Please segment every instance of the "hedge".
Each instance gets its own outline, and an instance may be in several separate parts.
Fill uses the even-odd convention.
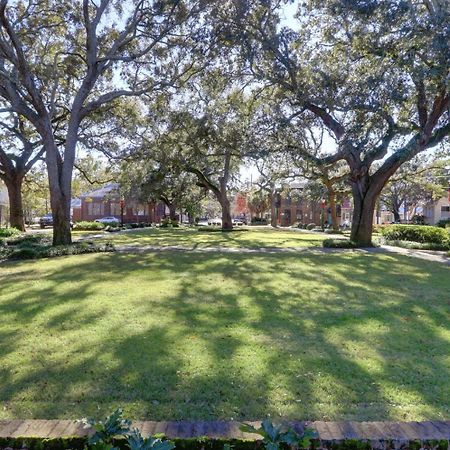
[[[384,238],[389,241],[407,241],[423,243],[431,243],[445,245],[449,242],[450,238],[449,232],[442,228],[432,226],[412,225],[392,225],[385,228],[381,229],[381,233]]]
[[[329,238],[331,239],[325,239],[322,244],[324,248],[356,248],[357,244],[354,242],[350,240],[346,239],[333,239]]]
[[[87,442],[87,437],[68,437],[66,438],[0,438],[0,450],[8,448],[12,449],[43,450],[85,450]],[[200,437],[195,438],[180,438],[170,439],[174,442],[176,450],[223,450],[228,447],[234,450],[261,450],[264,448],[261,441],[218,438]],[[449,440],[419,440],[403,441],[400,447],[397,442],[387,440],[385,441],[377,441],[379,448],[399,448],[411,450],[431,449],[434,450],[448,450]],[[339,450],[371,450],[373,447],[370,441],[364,440],[351,439],[342,441],[326,441],[312,440],[310,450],[320,449]],[[114,443],[119,448],[123,448],[119,440]]]
[[[90,231],[92,230],[96,231],[103,230],[106,226],[102,223],[93,221],[81,221],[74,224],[74,230],[86,231]]]

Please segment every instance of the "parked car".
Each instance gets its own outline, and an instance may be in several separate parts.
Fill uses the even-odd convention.
[[[209,219],[208,222],[209,225],[220,226],[222,226],[222,220],[219,218],[212,218],[214,219]]]
[[[113,216],[109,216],[101,218],[95,220],[95,222],[102,223],[102,224],[106,224],[119,223],[119,219]]]
[[[241,226],[245,224],[244,223],[241,219],[232,219],[232,224],[237,226]]]
[[[51,213],[50,214],[46,214],[40,218],[39,223],[41,229],[43,229],[47,226],[53,226],[53,217]]]
[[[39,219],[39,224],[41,229],[43,229],[47,226],[53,226],[53,217],[51,213],[47,214],[46,214]],[[70,222],[70,227],[73,228],[73,222],[71,217]]]
[[[209,224],[208,219],[206,218],[200,218],[197,223],[198,226],[208,226]]]

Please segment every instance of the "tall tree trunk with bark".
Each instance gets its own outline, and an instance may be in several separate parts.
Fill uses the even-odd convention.
[[[384,184],[381,179],[373,180],[367,174],[351,180],[351,184],[353,197],[353,216],[350,239],[361,247],[368,247],[372,246],[373,219],[377,200],[382,188]]]
[[[169,206],[169,216],[171,221],[175,221],[177,220],[176,207],[172,202]]]
[[[53,219],[53,245],[69,245],[72,243],[70,219],[71,185],[73,165],[67,160],[62,160],[58,149],[55,144],[51,129],[50,128],[47,140],[44,144],[46,148],[46,162],[48,175],[50,196],[50,201]],[[67,147],[72,144],[72,139],[68,137],[66,143],[66,158],[70,157],[67,151]],[[73,143],[73,155],[75,152],[76,139]]]
[[[16,228],[21,231],[25,231],[25,226],[24,217],[22,196],[22,192],[23,176],[17,174],[14,178],[10,179],[5,179],[5,183],[7,188],[9,200],[9,209],[10,213],[9,217],[10,225],[11,227]]]
[[[230,174],[231,155],[231,151],[229,150],[225,153],[225,157],[223,175],[219,180],[219,191],[217,197],[222,209],[222,230],[233,230],[233,225],[231,217],[230,204],[227,193],[227,186]]]
[[[227,230],[231,230],[233,229],[233,225],[231,217],[230,206],[230,202],[227,196],[223,195],[220,201],[222,212],[221,216],[222,222],[222,229]]]
[[[271,226],[275,228],[278,226],[277,201],[277,193],[274,185],[271,185],[270,190],[270,197],[271,217]]]
[[[339,230],[339,226],[338,221],[336,205],[336,193],[331,182],[325,182],[328,193],[328,196],[331,213],[332,229],[336,231]]]

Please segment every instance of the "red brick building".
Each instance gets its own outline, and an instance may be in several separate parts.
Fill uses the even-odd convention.
[[[321,209],[320,204],[303,198],[297,193],[290,195],[289,193],[284,195],[280,195],[277,202],[278,224],[281,226],[290,226],[298,223],[302,223],[306,224],[313,223],[320,226],[321,220]]]
[[[95,190],[80,196],[81,204],[79,208],[73,208],[73,221],[92,221],[104,217],[114,217],[121,221],[121,211],[119,185],[116,183],[110,183]],[[164,203],[141,203],[132,199],[124,199],[125,204],[124,211],[124,223],[133,223],[146,222],[159,223],[166,214],[166,209]]]

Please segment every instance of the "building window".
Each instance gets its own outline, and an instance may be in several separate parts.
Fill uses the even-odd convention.
[[[296,216],[297,220],[302,220],[303,217],[302,210],[297,210],[296,212]]]
[[[104,213],[104,205],[103,203],[99,203],[91,202],[93,203],[88,203],[88,215],[90,216],[94,216],[103,215]]]
[[[441,206],[441,212],[450,212],[450,205],[448,206]]]

